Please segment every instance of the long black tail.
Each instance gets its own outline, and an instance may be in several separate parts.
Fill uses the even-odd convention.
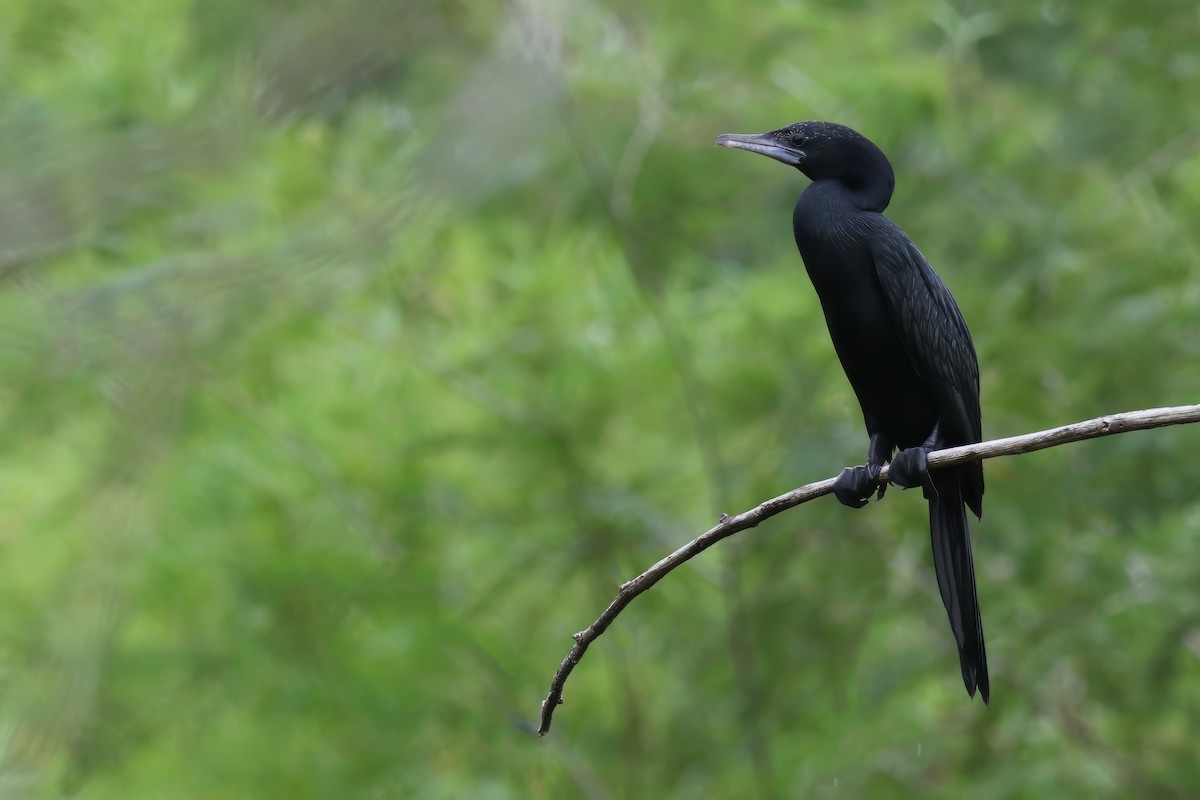
[[[929,472],[934,491],[929,493],[930,526],[935,569],[940,591],[958,647],[963,680],[969,695],[973,698],[977,687],[984,702],[989,702],[989,681],[983,630],[976,590],[972,552],[966,512],[961,491],[959,469],[949,469]]]

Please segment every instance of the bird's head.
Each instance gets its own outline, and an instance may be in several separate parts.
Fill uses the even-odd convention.
[[[853,192],[869,197],[868,207],[881,211],[886,207],[894,186],[894,173],[884,153],[867,138],[846,126],[830,122],[807,121],[795,123],[763,134],[721,134],[715,144],[762,154],[796,168],[813,181],[837,180]]]

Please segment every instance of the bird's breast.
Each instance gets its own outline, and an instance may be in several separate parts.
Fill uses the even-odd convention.
[[[814,182],[798,199],[793,214],[793,230],[796,242],[819,294],[827,286],[831,291],[846,282],[856,283],[868,275],[855,274],[859,271],[873,273],[874,269],[870,246],[873,215],[855,208],[837,187]]]
[[[831,216],[828,204],[806,206],[803,196],[794,216],[795,239],[808,274],[820,301],[834,348],[863,409],[868,431],[885,431],[898,443],[908,445],[920,443],[932,428],[935,419],[932,401],[903,347],[892,311],[877,273],[871,245],[873,229],[866,212],[844,210]]]
[[[844,224],[795,224],[794,231],[796,243],[817,293],[821,296],[872,291],[877,284],[869,241],[860,228]]]

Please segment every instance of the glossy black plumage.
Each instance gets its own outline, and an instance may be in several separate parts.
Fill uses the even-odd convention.
[[[894,183],[893,170],[883,153],[871,142],[846,126],[820,122],[801,122],[761,135],[725,134],[716,143],[766,155],[800,170],[812,180],[795,205],[793,223],[794,237],[823,309],[834,347],[860,404],[871,441],[866,466],[844,470],[834,491],[844,504],[860,508],[874,491],[884,491],[877,478],[881,467],[891,458],[890,477],[901,486],[921,485],[928,501],[935,572],[958,649],[964,684],[972,697],[977,688],[986,703],[990,692],[982,625],[978,606],[966,508],[980,516],[984,488],[982,463],[928,471],[924,455],[932,449],[981,441],[978,362],[970,334],[952,295],[908,236],[882,213],[890,201]]]

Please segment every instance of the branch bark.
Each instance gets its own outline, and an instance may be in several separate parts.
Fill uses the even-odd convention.
[[[735,516],[723,515],[717,525],[664,558],[636,577],[621,585],[615,599],[591,625],[574,635],[575,643],[553,677],[548,695],[542,703],[538,735],[543,737],[549,730],[555,708],[563,702],[562,695],[566,681],[592,642],[599,638],[632,600],[650,588],[674,569],[718,542],[793,507],[831,493],[835,478],[830,478],[794,489]],[[1200,422],[1200,404],[1140,410],[1113,414],[1042,431],[931,452],[928,457],[928,466],[932,468],[997,457],[1027,453],[1069,443],[1132,431]],[[888,471],[886,466],[880,476],[886,480]]]

